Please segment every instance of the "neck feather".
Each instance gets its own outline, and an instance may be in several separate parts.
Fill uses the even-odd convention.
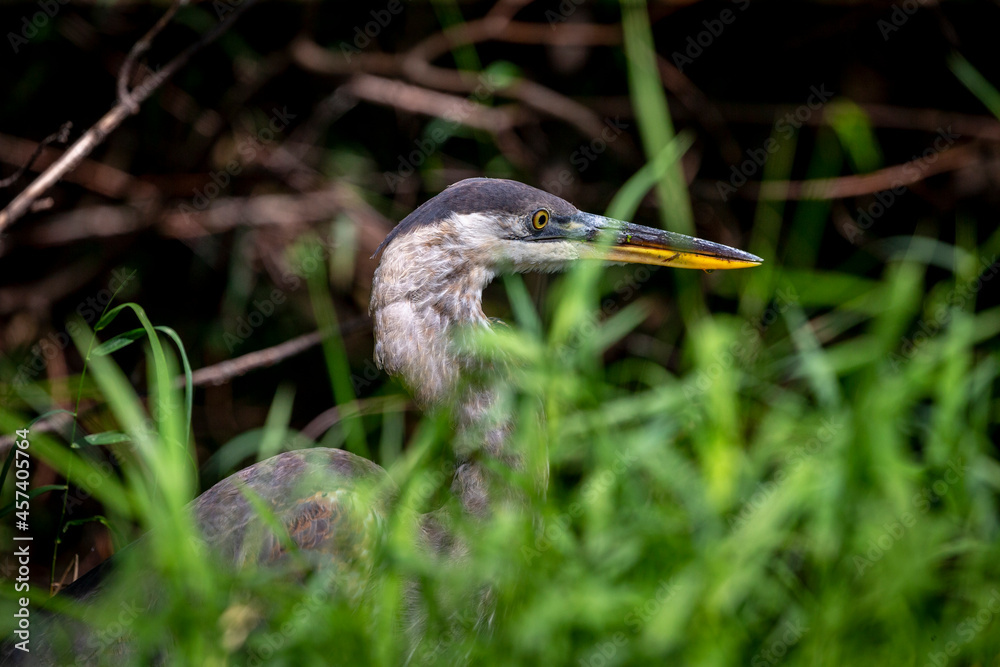
[[[376,362],[391,375],[400,377],[423,407],[430,407],[446,400],[453,400],[464,363],[454,350],[453,337],[456,328],[463,326],[490,326],[481,306],[482,292],[495,275],[484,263],[448,243],[449,231],[429,227],[414,230],[395,240],[386,248],[374,277],[370,311],[373,317]]]
[[[492,459],[512,468],[523,469],[522,457],[507,450],[509,426],[505,420],[493,414],[494,396],[491,390],[462,383],[459,379],[476,363],[457,354],[453,344],[454,331],[461,326],[491,326],[481,307],[482,291],[494,276],[485,259],[461,248],[449,247],[447,229],[413,230],[392,242],[385,250],[374,278],[371,305],[375,339],[375,358],[378,365],[390,374],[401,378],[424,409],[446,403],[454,405],[459,430],[453,441],[457,464],[452,489],[471,513],[484,516],[489,510],[489,490],[495,483],[485,460]]]

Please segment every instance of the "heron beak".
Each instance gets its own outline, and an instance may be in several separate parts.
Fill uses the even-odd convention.
[[[765,260],[752,254],[727,246],[672,232],[646,227],[583,212],[570,216],[565,227],[568,237],[587,241],[587,256],[613,262],[635,263],[682,268],[709,270],[746,268],[759,265]]]

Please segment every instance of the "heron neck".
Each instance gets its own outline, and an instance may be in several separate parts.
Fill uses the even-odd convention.
[[[439,237],[432,243],[421,244],[408,236],[393,242],[386,250],[374,277],[371,310],[375,339],[375,358],[379,366],[405,383],[423,409],[452,404],[457,425],[453,448],[456,456],[456,469],[452,489],[468,511],[476,515],[488,514],[492,499],[490,490],[496,488],[490,460],[517,469],[522,467],[521,458],[508,451],[509,420],[494,413],[495,396],[492,390],[461,381],[476,362],[457,353],[453,338],[458,327],[491,326],[481,307],[482,291],[493,277],[493,272],[451,249],[441,249]],[[456,264],[456,257],[466,260]]]
[[[493,273],[451,249],[441,247],[440,241],[421,243],[420,234],[413,232],[386,247],[374,277],[370,311],[373,318],[376,363],[388,373],[403,380],[422,407],[427,408],[444,403],[454,404],[459,381],[471,360],[458,355],[453,340],[455,332],[459,327],[490,326],[481,304],[483,290],[493,278]]]

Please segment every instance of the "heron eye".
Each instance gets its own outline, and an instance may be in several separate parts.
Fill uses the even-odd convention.
[[[540,209],[533,214],[532,219],[532,224],[535,229],[540,230],[545,227],[549,220],[549,214],[545,209]]]

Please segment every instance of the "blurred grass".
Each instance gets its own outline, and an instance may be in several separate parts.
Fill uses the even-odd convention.
[[[49,603],[95,629],[93,649],[107,648],[130,636],[131,664],[148,664],[164,650],[169,664],[444,664],[636,665],[657,664],[994,664],[1000,651],[1000,558],[997,451],[1000,309],[977,306],[980,291],[994,285],[1000,231],[977,248],[972,227],[993,221],[956,218],[954,243],[925,233],[884,241],[877,267],[864,274],[851,269],[854,256],[819,268],[830,202],[760,201],[747,248],[768,261],[750,271],[685,276],[678,284],[685,323],[678,374],[646,358],[626,356],[607,366],[604,355],[647,315],[642,299],[599,312],[613,294],[599,266],[581,264],[553,284],[541,313],[518,278],[506,280],[515,326],[480,341],[482,355],[505,358],[512,377],[502,387],[502,409],[515,417],[515,439],[536,465],[548,460],[550,481],[543,495],[529,475],[507,475],[531,499],[524,509],[503,508],[483,526],[461,516],[448,498],[449,415],[432,413],[421,420],[408,440],[398,404],[390,395],[375,413],[346,409],[343,427],[327,437],[381,461],[400,489],[377,574],[361,601],[339,597],[322,569],[300,579],[278,569],[227,570],[200,548],[183,505],[194,495],[189,408],[170,382],[180,371],[146,319],[150,397],[146,406],[108,355],[93,356],[80,391],[105,399],[115,426],[129,441],[103,445],[121,468],[110,473],[85,446],[72,446],[46,434],[32,435],[32,453],[102,502],[111,523],[141,540],[122,552],[112,593],[88,609],[58,598]],[[678,231],[691,231],[690,206],[677,160],[687,137],[675,134],[655,69],[644,3],[625,4],[625,41],[631,89],[648,163],[620,190],[609,210],[629,218],[646,192],[656,188],[665,222]],[[787,181],[798,155],[811,178],[877,169],[883,156],[863,112],[842,100],[839,111],[809,146],[796,135],[782,142],[763,169],[764,180]],[[225,446],[212,461],[219,474],[301,442],[288,427],[296,392],[279,389],[263,428]],[[471,550],[462,565],[436,560],[416,548],[417,513],[440,509]],[[335,337],[324,349],[330,386],[340,405],[356,405],[344,343]],[[323,329],[337,324],[323,271],[309,281],[316,323]],[[995,90],[963,60],[953,60],[950,67],[995,113]],[[426,617],[417,645],[401,626],[412,583],[421,585],[416,603]],[[704,286],[739,302],[738,315],[712,315],[700,306]],[[250,279],[234,261],[230,301],[250,301]],[[1,588],[0,627],[9,632],[15,603],[12,587]],[[33,415],[2,407],[0,422],[7,433],[24,426]],[[492,590],[496,612],[484,627],[479,606],[483,590]],[[461,21],[456,4],[438,3],[442,23]],[[466,69],[477,65],[473,48],[455,53]],[[154,606],[137,610],[134,600],[156,592]],[[14,498],[9,484],[3,484],[0,508]],[[0,537],[9,543],[11,528],[3,522]]]
[[[599,270],[582,264],[552,287],[558,294],[576,294],[537,316],[519,280],[508,281],[517,327],[497,331],[491,355],[502,354],[515,370],[503,403],[517,418],[516,440],[531,452],[548,451],[552,480],[545,496],[532,491],[532,480],[513,475],[532,498],[525,512],[503,509],[484,526],[451,516],[455,530],[469,540],[470,556],[459,568],[416,551],[414,512],[435,509],[428,485],[444,492],[449,479],[440,473],[449,431],[432,415],[389,470],[401,489],[400,511],[390,517],[384,567],[370,596],[355,606],[326,591],[322,570],[299,586],[269,571],[226,572],[177,536],[191,533],[182,505],[191,494],[186,456],[174,456],[185,430],[181,401],[171,389],[156,396],[154,430],[124,378],[105,356],[91,359],[92,375],[133,445],[122,459],[123,476],[92,487],[103,502],[151,531],[118,573],[123,591],[158,590],[155,608],[131,618],[126,630],[136,638],[137,664],[167,647],[173,664],[311,664],[400,664],[410,651],[408,636],[398,628],[407,582],[420,581],[426,621],[415,664],[645,664],[656,661],[708,664],[925,664],[955,643],[963,664],[989,664],[1000,651],[997,518],[1000,471],[989,435],[996,427],[999,313],[975,310],[977,272],[950,275],[925,294],[920,290],[928,264],[902,255],[876,281],[771,267],[773,285],[794,286],[752,320],[727,315],[701,318],[686,338],[687,371],[678,377],[637,359],[603,367],[602,352],[643,319],[640,302],[601,322],[591,317],[600,296]],[[88,459],[42,435],[32,438],[35,453],[85,486]],[[112,596],[83,620],[104,629],[130,602]],[[494,591],[497,611],[489,628],[477,628],[478,598],[485,586]],[[150,363],[152,384],[176,371]],[[26,416],[3,412],[4,426],[23,424]],[[842,289],[808,287],[839,279]],[[826,326],[839,332],[832,341],[821,341]]]

